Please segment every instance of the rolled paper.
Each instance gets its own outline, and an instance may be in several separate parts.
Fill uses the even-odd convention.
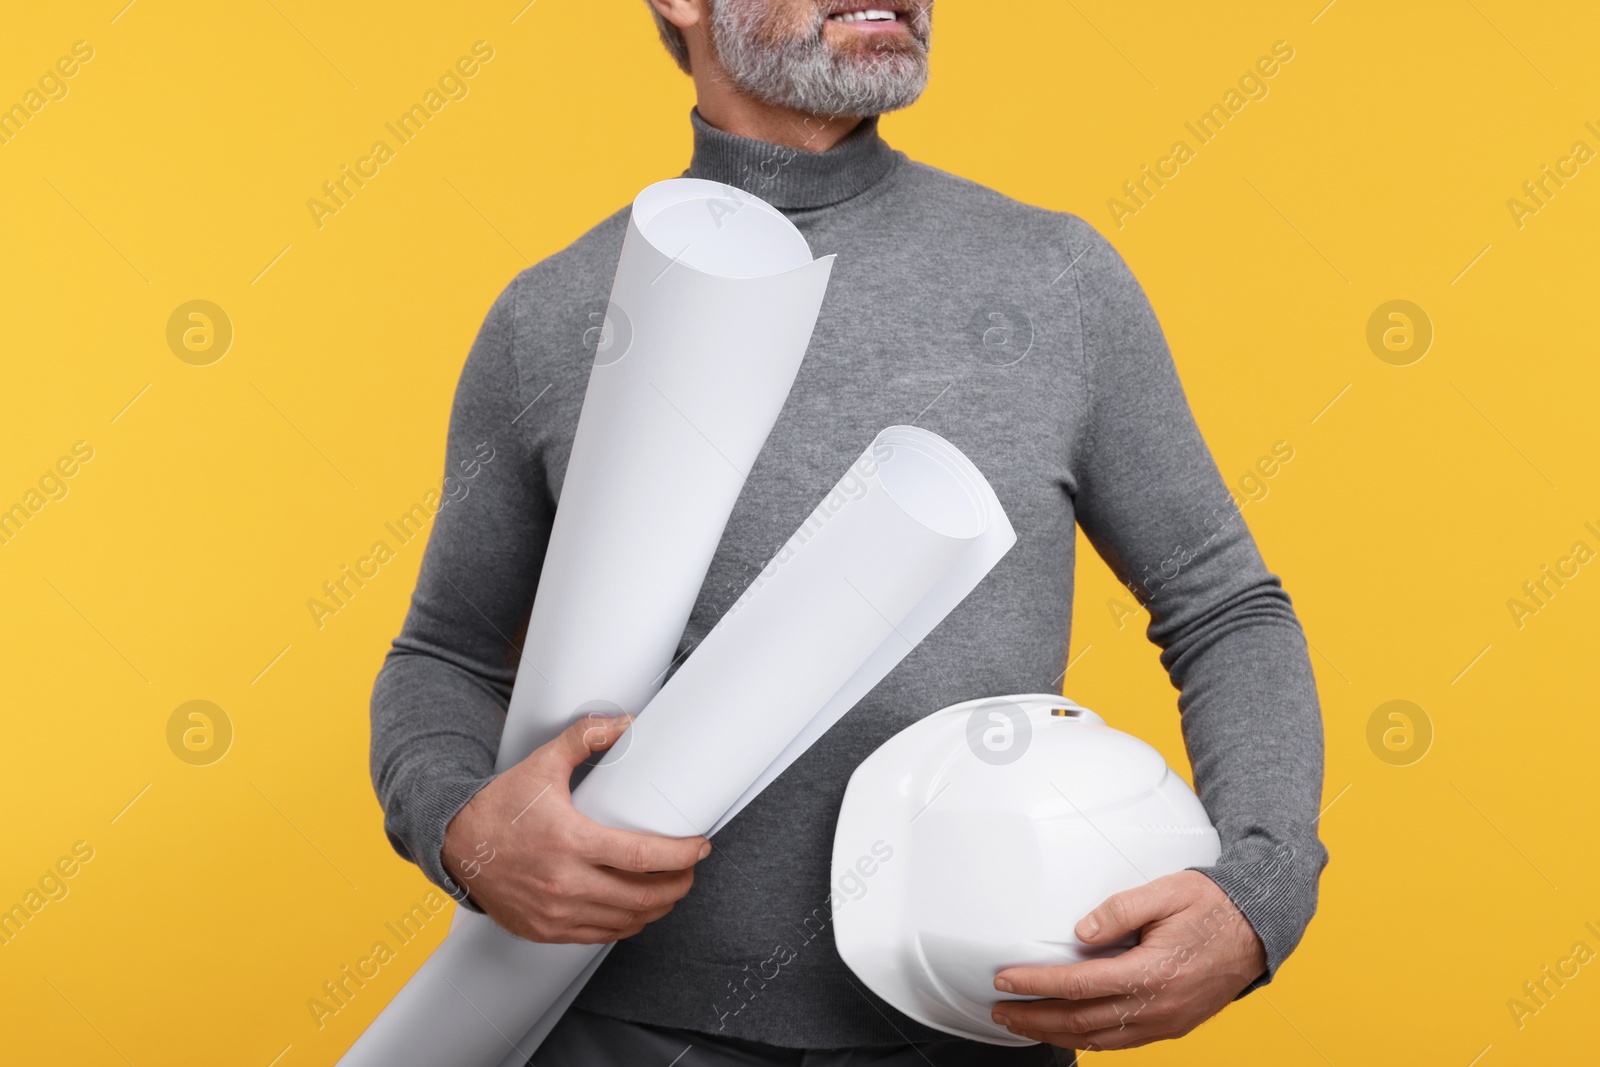
[[[678,836],[706,833],[718,827],[851,707],[947,614],[1015,542],[1015,535],[985,478],[966,457],[936,433],[898,425],[882,432],[725,615],[631,728],[631,743],[607,754],[574,793],[574,806],[594,820],[630,830]]]
[[[602,759],[572,794],[577,810],[611,826],[677,836],[709,832],[824,714],[874,670],[889,671],[960,598],[949,591],[975,585],[978,557],[992,567],[1016,539],[986,480],[957,449],[925,430],[894,426],[880,434],[636,719],[625,739]],[[525,1063],[597,966],[606,946],[538,944],[517,939],[483,916],[461,910],[449,937],[385,1011],[427,1021],[386,1028],[381,1041],[362,1038],[345,1062],[400,1067],[446,1062],[472,1067]]]
[[[987,519],[982,533],[974,539],[940,579],[896,627],[894,639],[887,640],[874,651],[716,823],[712,830],[720,829],[888,675],[904,656],[900,643],[918,644],[967,596],[1016,542],[1016,534],[990,484],[980,474],[972,488]],[[965,456],[947,441],[933,434],[907,427],[887,429],[879,440],[890,446],[903,435],[914,436],[920,446],[939,451],[955,469],[977,473]]]
[[[497,770],[510,768],[589,710],[637,713],[662,685],[739,491],[789,392],[815,325],[834,257],[813,260],[805,239],[779,211],[734,187],[697,179],[674,179],[649,186],[635,199],[559,499],[498,755]]]
[[[497,760],[497,772],[513,766],[589,710],[638,712],[662,685],[736,497],[793,384],[820,308],[834,257],[815,259],[802,235],[778,210],[732,186],[695,179],[672,179],[643,189],[633,205],[562,486]],[[455,973],[436,955],[400,993],[340,1061],[348,1064],[467,1063],[452,1052],[431,1060],[420,1051],[434,1038],[485,1024],[450,986]],[[457,908],[446,954],[481,961],[486,972],[518,943],[481,915]],[[546,952],[586,960],[582,946],[540,946]],[[547,998],[530,986],[526,995],[549,1006],[573,976],[566,976]]]

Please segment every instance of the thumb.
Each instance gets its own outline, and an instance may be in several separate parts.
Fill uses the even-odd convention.
[[[540,750],[546,761],[558,769],[568,774],[595,753],[609,749],[633,721],[633,716],[626,714],[611,716],[588,714],[573,722],[560,734]]]
[[[1170,899],[1170,890],[1158,882],[1154,882],[1111,895],[1076,925],[1075,933],[1082,942],[1093,944],[1109,942],[1138,931],[1147,924],[1168,916],[1175,910]]]

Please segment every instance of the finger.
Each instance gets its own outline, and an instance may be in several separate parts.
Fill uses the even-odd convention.
[[[568,928],[585,927],[595,927],[610,931],[614,940],[622,932],[638,929],[662,917],[671,910],[671,904],[646,910],[635,910],[630,908],[597,901],[586,901],[569,909],[560,925]]]
[[[710,854],[711,844],[703,837],[673,838],[617,829],[592,822],[584,830],[579,855],[591,862],[624,871],[639,872],[656,872],[686,870]]]
[[[564,943],[576,940],[594,943],[617,940],[638,931],[670,910],[670,906],[643,914],[626,908],[589,900],[554,903],[545,902],[520,914],[512,931],[525,939],[543,943]]]
[[[1097,1030],[1093,1033],[1054,1033],[1049,1030],[1012,1030],[1016,1035],[1061,1048],[1074,1048],[1083,1053],[1107,1053],[1119,1048],[1136,1048],[1140,1045],[1149,1045],[1150,1041],[1161,1040],[1158,1036],[1148,1032],[1137,1032],[1133,1029],[1119,1030],[1115,1029]]]
[[[528,937],[524,935],[524,939],[547,944],[607,944],[620,940],[624,936],[631,936],[630,932],[602,926],[586,925],[565,929],[548,937]]]
[[[1168,916],[1180,910],[1172,888],[1161,879],[1135,888],[1112,895],[1081,920],[1074,930],[1080,940],[1092,944],[1105,943],[1138,931],[1146,924]]]
[[[1021,966],[1006,968],[996,975],[994,986],[1002,992],[1074,1001],[1129,993],[1157,955],[1147,949],[1134,948],[1116,957],[1086,961],[1066,966]]]
[[[1019,1035],[1059,1047],[1088,1051],[1107,1051],[1137,1047],[1175,1035],[1162,1033],[1149,1027],[1131,1025],[1125,1028],[1114,1027],[1087,1033],[1036,1031],[1021,1031]]]
[[[1007,1001],[997,1004],[991,1013],[994,1021],[1015,1031],[1024,1030],[1055,1033],[1088,1034],[1100,1030],[1122,1028],[1138,1017],[1143,1004],[1137,997],[1124,995],[1081,1001],[1046,1000],[1030,1001]]]
[[[585,716],[572,723],[558,736],[539,750],[539,754],[563,770],[569,773],[593,754],[610,748],[633,721],[627,714],[611,717],[594,714]]]
[[[649,915],[648,921],[653,921],[668,910],[690,890],[695,875],[692,870],[647,874],[619,871],[608,868],[589,868],[593,876],[584,878],[579,894],[582,898],[644,916]]]

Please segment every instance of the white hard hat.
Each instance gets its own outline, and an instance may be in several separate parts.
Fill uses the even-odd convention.
[[[989,1014],[998,999],[1029,999],[995,991],[993,977],[1007,966],[1069,964],[1120,953],[1136,943],[1133,937],[1111,946],[1086,946],[1072,933],[1077,922],[1109,896],[1172,872],[1216,862],[1221,843],[1199,800],[1152,746],[1105,725],[1099,716],[1057,695],[1026,694],[968,701],[939,710],[892,737],[860,764],[849,782],[839,815],[832,858],[834,934],[840,957],[870,989],[907,1016],[943,1032],[998,1045],[1034,1044],[993,1023]]]

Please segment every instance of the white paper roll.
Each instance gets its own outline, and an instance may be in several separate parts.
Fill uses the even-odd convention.
[[[496,765],[505,771],[590,709],[639,711],[662,684],[735,500],[790,390],[819,311],[834,257],[813,258],[803,236],[777,209],[731,186],[695,179],[674,179],[649,186],[634,202],[554,521]],[[342,1064],[377,1065],[494,1062],[500,1051],[471,1058],[453,1035],[494,1029],[470,1004],[508,991],[481,988],[512,977],[518,1019],[500,1052],[529,1025],[526,1005],[552,1006],[595,954],[590,947],[533,945],[510,936],[481,915],[458,908],[449,938],[346,1054]]]
[[[588,710],[639,712],[663,681],[735,501],[792,385],[818,314],[834,256],[813,260],[804,238],[778,210],[734,187],[696,179],[674,179],[650,186],[635,199],[548,546],[498,757],[497,771],[516,764]]]
[[[631,744],[607,755],[574,793],[574,806],[597,821],[628,829],[677,836],[706,833],[725,821],[852,706],[932,629],[1015,542],[1015,535],[981,473],[954,447],[930,431],[900,425],[883,431],[711,632],[633,726]]]
[[[987,519],[983,529],[927,594],[897,626],[895,636],[915,647],[965,598],[1016,542],[1016,534],[990,484],[979,475],[973,488]],[[721,828],[865,696],[898,664],[905,654],[896,640],[887,640],[873,652],[717,822],[712,832]],[[904,430],[924,447],[940,451],[954,467],[975,471],[962,453],[941,437],[908,427],[896,427],[885,431],[878,440],[892,445]]]
[[[912,426],[884,430],[635,721],[629,743],[610,752],[574,792],[574,805],[594,819],[619,827],[678,836],[707,832],[799,752],[797,738],[817,736],[914,647],[1016,541],[987,481],[959,451],[935,435]],[[363,1067],[415,1067],[444,1062],[472,1067],[521,1066],[548,1033],[606,951],[604,946],[542,945],[519,940],[480,915],[461,910],[447,940],[343,1061]],[[380,1027],[394,1013],[397,1023]]]

